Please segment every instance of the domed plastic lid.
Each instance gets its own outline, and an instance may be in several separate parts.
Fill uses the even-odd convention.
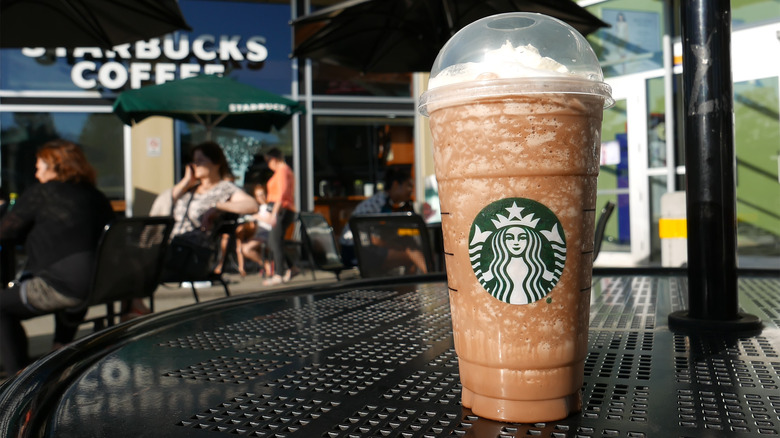
[[[428,92],[421,96],[420,112],[427,116],[430,106],[447,106],[475,98],[511,94],[566,93],[595,95],[603,98],[605,107],[612,106],[611,88],[603,82],[603,74],[597,58],[587,40],[571,26],[557,19],[537,13],[507,13],[495,15],[478,20],[460,30],[442,48],[432,66]]]

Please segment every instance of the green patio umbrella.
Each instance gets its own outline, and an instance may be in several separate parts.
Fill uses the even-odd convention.
[[[208,75],[201,75],[195,77],[171,81],[165,83],[122,92],[115,101],[113,111],[125,123],[130,125],[151,116],[163,116],[205,125],[208,139],[211,135],[211,131],[217,124],[221,127],[269,132],[273,128],[280,128],[287,124],[293,114],[304,111],[301,103],[237,81],[231,78]]]

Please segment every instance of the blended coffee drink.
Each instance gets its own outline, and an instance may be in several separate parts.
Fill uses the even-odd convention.
[[[429,90],[421,97],[421,112],[429,116],[434,145],[435,172],[438,182],[455,344],[463,389],[462,404],[480,416],[500,421],[535,422],[559,420],[581,409],[581,393],[588,334],[591,274],[593,258],[596,185],[599,167],[600,135],[603,109],[612,103],[609,87],[603,82],[597,59],[583,37],[566,24],[541,14],[513,13],[484,18],[463,29],[444,46],[432,70]]]

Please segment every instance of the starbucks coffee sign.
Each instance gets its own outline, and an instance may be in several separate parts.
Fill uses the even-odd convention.
[[[483,208],[474,220],[470,230],[469,245],[469,254],[474,272],[479,282],[493,297],[510,304],[527,304],[535,302],[547,296],[559,280],[564,268],[566,259],[566,241],[562,225],[553,212],[541,203],[526,198],[509,198],[496,201]]]
[[[76,60],[71,69],[71,79],[76,86],[83,89],[93,89],[99,86],[109,89],[116,90],[128,87],[135,89],[141,87],[144,82],[153,81],[158,84],[177,79],[181,79],[202,74],[220,74],[225,72],[225,62],[247,62],[254,63],[264,62],[268,56],[265,37],[253,36],[245,39],[240,36],[222,35],[218,37],[206,34],[199,36],[191,41],[188,35],[183,34],[174,38],[174,35],[115,46],[110,50],[91,47],[73,49],[71,55],[63,48],[55,49],[54,53],[59,58],[67,57]],[[22,53],[26,56],[36,58],[46,55],[46,48],[23,48]],[[184,62],[193,57],[200,62],[194,63]]]

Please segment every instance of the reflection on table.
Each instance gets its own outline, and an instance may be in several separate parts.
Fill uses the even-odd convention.
[[[85,437],[91,436],[316,437],[688,437],[780,435],[780,278],[742,278],[739,283],[742,308],[764,319],[765,329],[757,334],[708,336],[670,333],[665,316],[686,306],[686,278],[662,276],[612,276],[593,279],[589,351],[586,361],[583,411],[561,421],[536,424],[500,423],[479,418],[460,406],[458,363],[453,346],[447,287],[440,275],[385,282],[349,282],[323,288],[227,298],[138,320],[86,339],[50,357],[0,389],[0,435],[16,436],[16,429],[25,425],[25,436]]]

